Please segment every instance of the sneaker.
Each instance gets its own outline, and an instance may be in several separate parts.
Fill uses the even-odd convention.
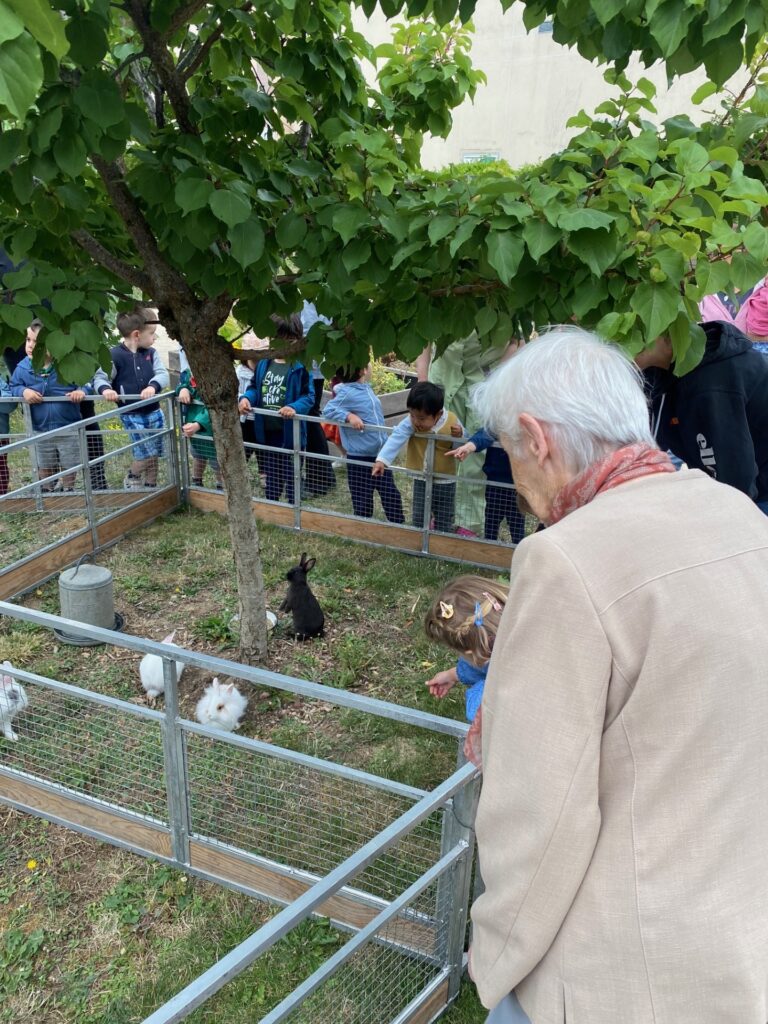
[[[123,487],[127,490],[137,490],[143,487],[142,478],[133,476],[129,471],[126,475],[123,481]]]
[[[478,534],[471,530],[460,526],[455,529],[456,535],[461,537],[468,538],[477,538]]]

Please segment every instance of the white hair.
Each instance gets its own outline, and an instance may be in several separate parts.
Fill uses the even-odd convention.
[[[523,346],[473,390],[472,403],[487,429],[497,436],[504,435],[516,450],[524,437],[518,419],[523,412],[546,423],[565,460],[578,473],[613,450],[637,442],[655,445],[650,426],[648,402],[644,393],[642,374],[622,350],[579,328],[558,326]]]

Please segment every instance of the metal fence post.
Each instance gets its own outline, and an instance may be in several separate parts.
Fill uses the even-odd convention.
[[[174,430],[174,439],[178,444],[178,456],[180,464],[180,477],[181,497],[183,501],[188,502],[190,490],[189,459],[189,443],[181,428],[182,426],[178,400],[172,402]]]
[[[435,448],[435,438],[431,435],[427,441],[427,446],[425,466],[423,523],[422,553],[429,553],[430,529],[430,524],[432,516],[432,504]]]
[[[77,430],[80,454],[80,460],[82,464],[83,486],[86,513],[91,533],[94,554],[99,551],[99,540],[98,529],[93,500],[93,492],[90,471],[87,434],[83,425],[78,425]]]
[[[165,774],[172,857],[181,864],[189,864],[189,843],[190,823],[184,737],[180,726],[176,664],[174,660],[163,658],[164,695],[165,699],[165,717],[162,723]]]
[[[168,401],[169,417],[171,424],[172,432],[169,438],[170,458],[169,465],[170,481],[176,488],[178,500],[181,501],[188,491],[188,481],[185,477],[183,467],[187,467],[186,457],[182,462],[180,450],[180,439],[182,435],[179,415],[178,402],[173,397],[169,396]]]
[[[438,908],[449,913],[449,923],[443,951],[445,966],[450,970],[448,1000],[452,1000],[458,993],[464,968],[464,951],[469,915],[470,891],[475,846],[474,823],[481,782],[479,776],[466,784],[446,805],[442,826],[441,857],[460,843],[467,843],[466,853],[441,880],[438,891]],[[463,761],[461,750],[459,760]]]
[[[34,439],[34,430],[32,422],[31,408],[28,403],[24,402],[21,405],[22,418],[25,432],[27,438]],[[40,480],[37,446],[33,439],[29,447],[32,474],[35,480]],[[40,485],[35,490],[35,503],[37,511],[42,511],[44,507],[43,494]]]
[[[302,479],[301,448],[301,420],[296,416],[294,416],[292,422],[293,466],[292,465],[294,492],[294,525],[297,530],[301,528],[301,501]]]

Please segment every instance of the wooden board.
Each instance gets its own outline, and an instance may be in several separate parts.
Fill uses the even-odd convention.
[[[100,807],[73,799],[64,792],[53,792],[32,782],[0,774],[0,801],[7,800],[12,801],[45,817],[50,816],[72,825],[84,827],[100,834],[107,842],[114,839],[127,843],[148,853],[171,858],[171,845],[169,831],[138,818],[131,820]]]
[[[15,498],[9,497],[0,501],[0,514],[35,512],[41,511],[46,512],[79,511],[85,514],[86,505],[83,491],[74,494],[58,492],[43,498],[41,509],[34,497]],[[119,508],[137,501],[137,492],[106,492],[96,491],[92,493],[92,506],[98,508]]]
[[[430,535],[429,546],[429,553],[436,556],[457,559],[463,561],[475,562],[497,567],[506,571],[509,570],[515,548],[492,544],[470,538],[464,538],[447,535]]]
[[[339,516],[330,513],[301,511],[301,528],[319,533],[352,538],[391,547],[395,547],[410,551],[421,551],[422,537],[421,532],[405,529],[396,525],[367,520],[361,520]]]
[[[407,1024],[428,1024],[435,1019],[436,1015],[442,1011],[447,1005],[449,985],[449,981],[447,978],[441,985],[437,987],[430,997],[413,1012],[407,1019]]]
[[[190,863],[192,867],[222,880],[236,883],[267,897],[287,904],[301,896],[314,883],[270,869],[268,865],[247,861],[223,849],[192,839],[190,843]],[[318,908],[316,912],[359,931],[380,913],[382,907],[372,906],[347,894],[336,894]],[[399,918],[396,925],[398,943],[425,955],[434,955],[437,936],[433,927]]]
[[[0,572],[0,599],[7,600],[35,586],[58,571],[73,563],[84,554],[92,552],[93,546],[90,528],[86,528],[83,532],[63,542],[57,547],[40,554],[18,567]]]
[[[144,524],[177,507],[179,503],[178,495],[175,487],[167,487],[153,495],[151,499],[139,505],[132,507],[108,520],[97,525],[97,530],[99,546],[104,546]],[[136,500],[136,491],[132,500]]]
[[[295,513],[293,507],[286,505],[272,505],[254,498],[252,504],[256,518],[261,521],[275,525],[293,527]],[[188,500],[192,507],[208,512],[213,511],[226,516],[227,512],[226,496],[221,493],[216,493],[190,488]]]

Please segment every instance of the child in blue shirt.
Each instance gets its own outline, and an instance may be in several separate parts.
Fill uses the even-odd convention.
[[[474,575],[465,575],[452,580],[439,592],[425,616],[424,629],[429,638],[446,646],[460,655],[455,667],[438,673],[426,683],[432,696],[442,698],[460,681],[465,687],[465,705],[466,717],[472,724],[465,743],[465,755],[476,764],[480,764],[481,703],[489,664],[501,617],[508,598],[508,586]]]
[[[446,454],[462,462],[470,453],[487,451],[483,467],[483,471],[488,481],[485,493],[485,510],[484,539],[497,541],[501,524],[506,518],[511,538],[511,543],[518,544],[525,537],[525,517],[519,510],[517,504],[517,493],[513,486],[513,481],[509,459],[504,449],[497,445],[498,437],[481,428],[463,445]]]
[[[352,369],[344,367],[338,369],[336,375],[340,382],[335,396],[328,401],[323,410],[323,417],[339,423],[342,443],[347,454],[347,480],[355,516],[372,518],[374,505],[374,492],[378,492],[387,520],[401,525],[405,520],[400,493],[395,483],[392,471],[388,468],[379,476],[372,476],[371,471],[380,450],[386,441],[386,432],[374,429],[385,424],[381,403],[370,385],[371,368],[370,363],[365,367]]]

